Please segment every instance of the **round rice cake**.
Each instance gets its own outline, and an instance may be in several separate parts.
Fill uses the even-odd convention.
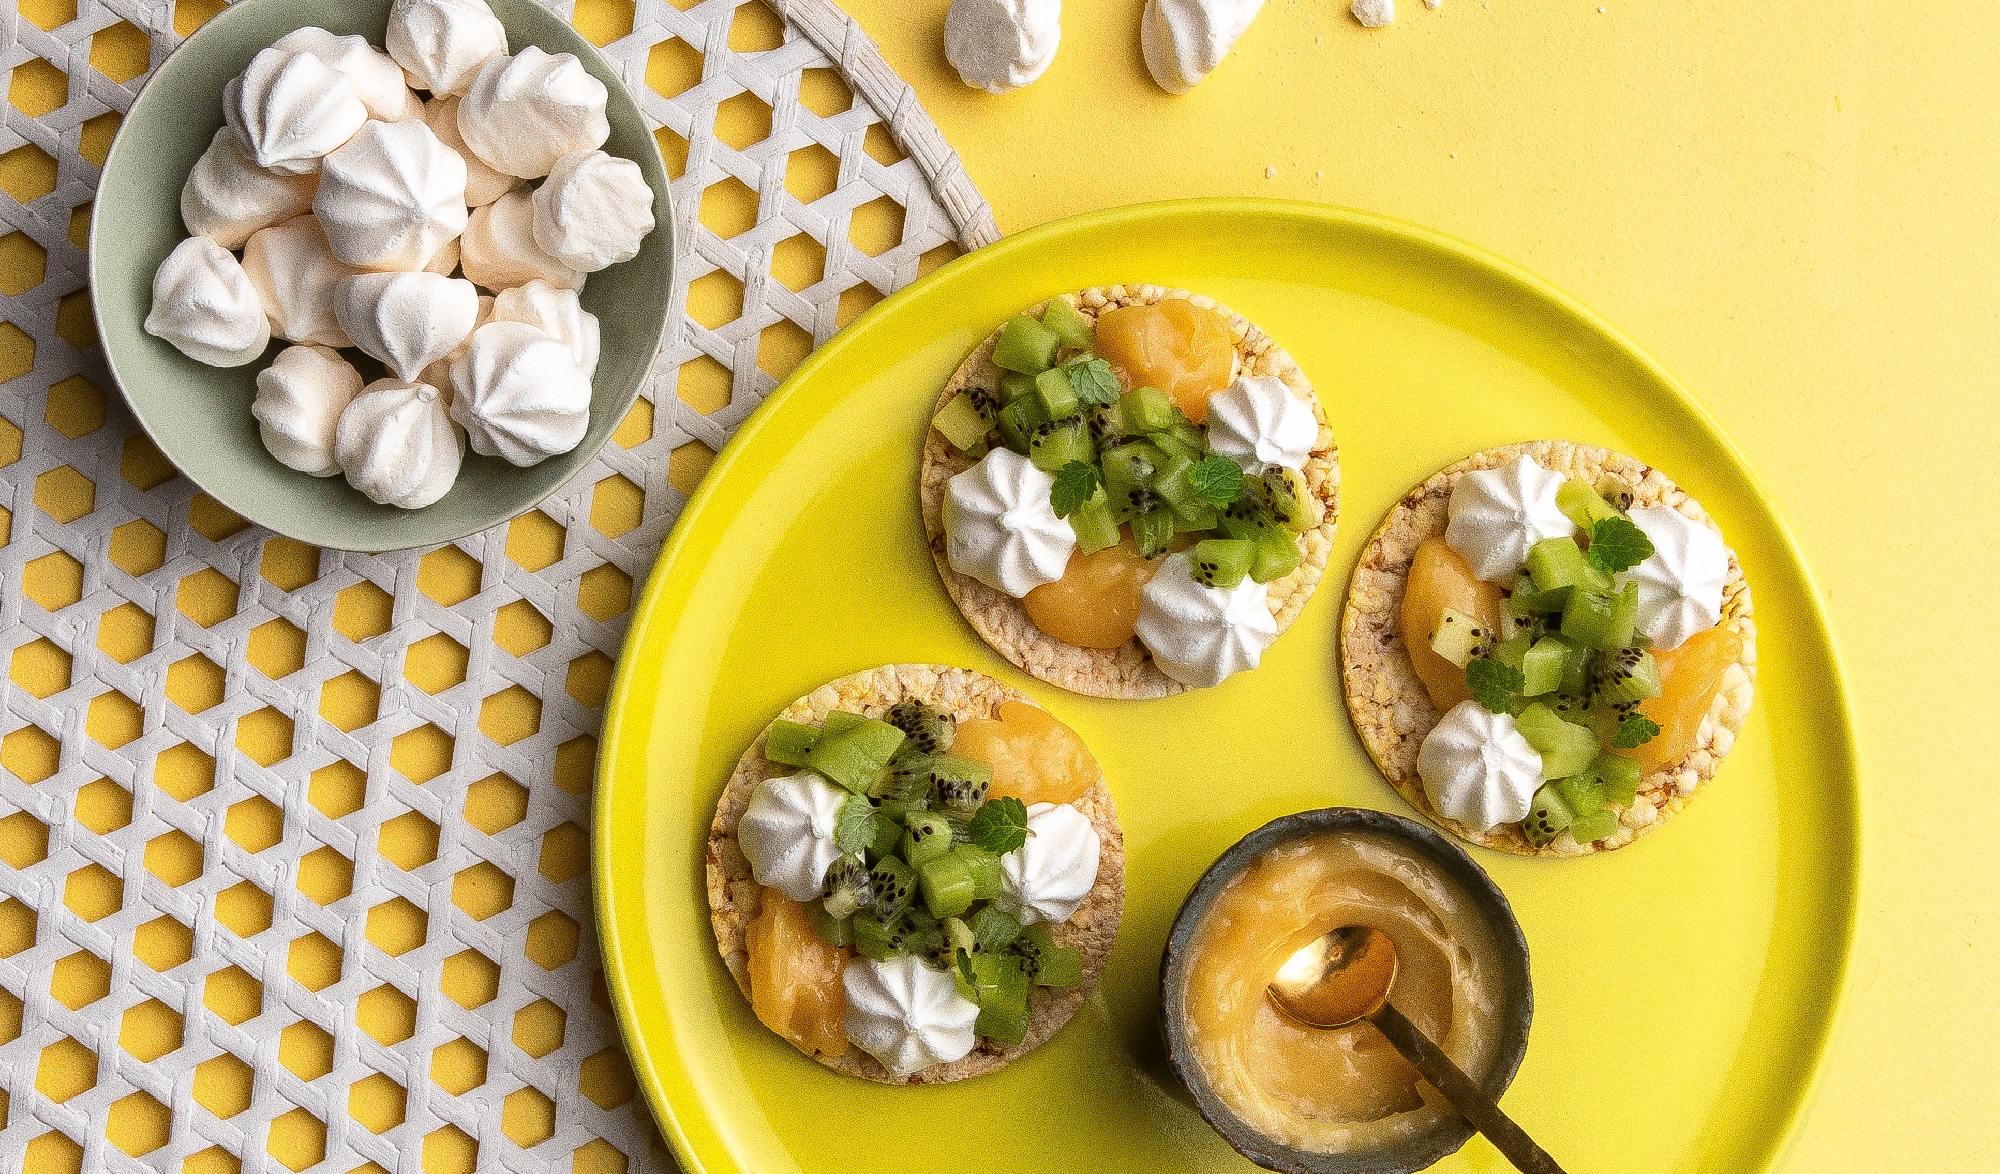
[[[1467,472],[1497,468],[1525,453],[1546,469],[1587,482],[1623,507],[1666,505],[1721,536],[1721,530],[1697,502],[1660,471],[1632,457],[1602,448],[1558,440],[1501,446],[1478,452],[1432,476],[1399,500],[1368,542],[1354,572],[1341,627],[1342,677],[1349,713],[1368,753],[1397,791],[1435,823],[1471,843],[1524,856],[1577,856],[1621,848],[1684,808],[1715,774],[1741,729],[1752,703],[1757,661],[1751,591],[1734,551],[1729,549],[1721,622],[1742,638],[1742,655],[1727,672],[1686,756],[1649,772],[1642,779],[1634,802],[1618,812],[1619,826],[1612,836],[1581,846],[1566,832],[1537,849],[1514,824],[1479,832],[1441,815],[1432,808],[1415,766],[1420,747],[1440,716],[1411,664],[1401,634],[1400,611],[1404,588],[1417,546],[1446,531],[1448,501],[1456,481]]]
[[[1090,820],[1100,841],[1100,862],[1094,886],[1070,919],[1050,929],[1057,943],[1080,950],[1083,981],[1071,988],[1031,987],[1027,1033],[1021,1044],[1006,1047],[979,1036],[972,1051],[961,1059],[897,1077],[857,1046],[838,1057],[815,1053],[811,1058],[836,1071],[890,1085],[941,1084],[996,1071],[1052,1037],[1090,996],[1108,960],[1122,914],[1125,887],[1123,837],[1108,788],[1100,772],[1088,790],[1071,804]],[[781,720],[818,725],[835,709],[880,718],[894,704],[907,698],[936,706],[959,720],[994,717],[1003,702],[1036,702],[990,677],[966,669],[920,664],[882,666],[830,682],[799,699],[776,716]],[[736,839],[736,828],[756,785],[765,779],[793,773],[797,769],[769,762],[763,755],[768,726],[744,753],[719,799],[709,835],[705,869],[711,923],[719,952],[747,1001],[750,995],[746,938],[748,926],[760,907],[762,892]]]
[[[1169,697],[1189,688],[1161,671],[1136,637],[1115,649],[1087,649],[1060,640],[1036,627],[1021,601],[951,568],[946,551],[942,508],[950,478],[972,466],[935,428],[926,428],[919,486],[923,519],[933,560],[953,602],[983,639],[1011,662],[1046,682],[1085,695],[1121,699]],[[1339,475],[1337,448],[1323,408],[1309,381],[1287,352],[1248,320],[1203,295],[1152,285],[1093,287],[1063,297],[1094,324],[1099,315],[1117,308],[1181,299],[1221,314],[1229,321],[1236,351],[1231,375],[1274,376],[1312,409],[1319,428],[1312,452],[1302,471],[1320,520],[1301,535],[1303,558],[1298,568],[1268,584],[1268,604],[1281,635],[1305,606],[1322,575],[1333,543],[1338,513]],[[1000,332],[997,328],[958,368],[933,405],[932,415],[966,388],[996,388],[1000,372],[991,357]],[[1047,306],[1046,300],[1022,312],[1039,318]]]

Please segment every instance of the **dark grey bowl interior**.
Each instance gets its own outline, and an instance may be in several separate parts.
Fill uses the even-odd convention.
[[[1188,1045],[1179,994],[1186,980],[1188,944],[1198,924],[1223,887],[1266,850],[1294,838],[1331,832],[1372,832],[1398,839],[1462,885],[1496,936],[1502,956],[1503,1001],[1500,1018],[1504,1034],[1490,1070],[1468,1074],[1496,1100],[1506,1090],[1524,1057],[1534,1007],[1527,944],[1508,902],[1484,871],[1453,841],[1416,821],[1382,812],[1351,808],[1326,808],[1281,817],[1252,832],[1226,851],[1202,876],[1182,906],[1169,935],[1161,970],[1161,1010],[1171,1065],[1192,1094],[1201,1115],[1242,1155],[1263,1167],[1292,1174],[1408,1174],[1431,1165],[1462,1147],[1474,1131],[1462,1117],[1453,1119],[1428,1132],[1382,1149],[1334,1153],[1300,1151],[1268,1139],[1233,1114],[1215,1093]]]

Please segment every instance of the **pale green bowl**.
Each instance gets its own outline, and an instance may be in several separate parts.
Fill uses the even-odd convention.
[[[327,548],[379,551],[436,545],[489,528],[527,511],[586,467],[626,415],[660,343],[670,304],[674,251],[668,177],[646,121],[614,70],[579,34],[532,0],[489,0],[516,50],[528,44],[575,55],[609,90],[610,153],[637,161],[655,194],[655,227],[636,258],[589,276],[582,305],[600,319],[602,354],[595,374],[589,430],[576,450],[525,469],[469,452],[453,490],[435,504],[412,512],[372,503],[339,478],[312,478],[279,464],[264,448],[250,410],[256,374],[285,343],[275,339],[264,360],[235,369],[210,369],[143,331],[154,271],[187,232],[179,216],[179,196],[187,174],[222,122],[220,91],[258,51],[293,29],[314,24],[381,44],[390,0],[243,0],[212,18],[159,67],[123,121],[104,168],[92,221],[89,268],[97,323],[111,372],[141,424],[168,458],[198,486],[246,518],[292,538]]]

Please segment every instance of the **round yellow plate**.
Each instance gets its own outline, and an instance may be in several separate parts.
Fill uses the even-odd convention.
[[[635,1067],[660,1123],[689,1173],[1048,1171],[1085,1163],[1097,1173],[1251,1169],[1202,1123],[1160,1054],[1156,985],[1162,946],[1175,910],[1207,864],[1243,834],[1279,814],[1340,803],[1408,813],[1362,752],[1339,695],[1335,628],[1353,559],[1386,508],[1427,474],[1477,448],[1549,436],[1606,444],[1665,468],[1719,519],[1752,579],[1759,620],[1759,692],[1746,730],[1707,793],[1666,827],[1626,850],[1579,861],[1536,861],[1473,850],[1514,904],[1531,947],[1537,1016],[1507,1109],[1572,1171],[1759,1171],[1779,1153],[1812,1083],[1842,988],[1858,890],[1858,779],[1845,693],[1816,595],[1789,537],[1733,446],[1664,372],[1588,311],[1513,267],[1438,235],[1351,212],[1267,201],[1196,201],[1118,209],[1044,226],[970,254],[883,303],[808,359],[732,441],[679,521],[636,611],[604,729],[597,800],[596,876],[605,966]],[[990,672],[1036,697],[1088,739],[1114,789],[1129,849],[1128,904],[1116,947],[1098,992],[1051,1043],[997,1074],[938,1089],[890,1089],[837,1075],[807,1060],[757,1022],[714,952],[701,868],[713,803],[742,749],[782,706],[826,680],[882,662],[939,661]],[[978,640],[948,600],[926,550],[914,485],[925,414],[940,383],[979,339],[1022,306],[1063,290],[1126,281],[1182,286],[1218,297],[1289,348],[1320,392],[1340,446],[1344,484],[1339,542],[1319,594],[1255,672],[1166,701],[1120,702],[1074,697],[1015,670]],[[1506,1163],[1478,1138],[1437,1169],[1501,1171]]]

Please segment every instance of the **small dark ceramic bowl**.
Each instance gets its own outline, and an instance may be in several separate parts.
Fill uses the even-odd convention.
[[[1414,820],[1371,810],[1332,807],[1283,816],[1250,833],[1219,857],[1195,886],[1175,919],[1162,961],[1161,1000],[1164,1033],[1172,1065],[1192,1095],[1203,1118],[1241,1154],[1262,1167],[1291,1174],[1411,1174],[1458,1150],[1475,1131],[1464,1118],[1452,1118],[1427,1132],[1379,1149],[1328,1153],[1297,1150],[1266,1137],[1236,1116],[1214,1091],[1188,1043],[1179,994],[1188,978],[1189,944],[1200,921],[1224,887],[1265,851],[1295,838],[1332,832],[1370,832],[1396,839],[1458,883],[1470,895],[1476,913],[1486,921],[1498,943],[1502,957],[1501,1042],[1489,1070],[1468,1074],[1497,1101],[1511,1082],[1525,1054],[1533,1008],[1527,944],[1505,897],[1478,865],[1454,842]]]

